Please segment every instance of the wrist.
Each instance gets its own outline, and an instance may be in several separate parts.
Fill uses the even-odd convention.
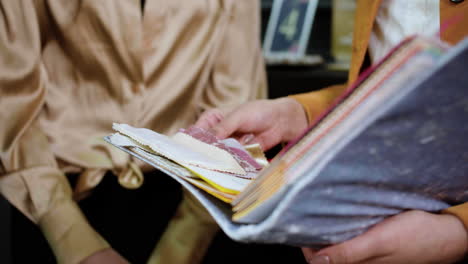
[[[76,203],[71,200],[64,200],[52,209],[47,212],[39,221],[39,226],[50,245],[56,257],[58,263],[68,263],[73,264],[78,263],[87,257],[98,251],[102,250],[109,247],[108,243],[98,234],[90,226]]]
[[[443,215],[450,216],[457,220],[463,226],[465,231],[463,234],[464,234],[468,237],[468,203],[465,203],[450,207],[442,211]],[[468,238],[466,240],[465,254],[468,253]]]
[[[452,239],[446,245],[454,248],[451,249],[459,256],[455,258],[457,260],[461,259],[468,254],[468,231],[465,226],[463,221],[455,215],[447,214],[443,214],[439,217],[444,221],[443,223],[446,227],[446,232],[450,235]]]
[[[288,141],[294,139],[306,129],[309,125],[307,113],[302,104],[293,98],[289,97],[282,97],[284,98],[274,99],[282,106],[279,106],[283,108],[282,113],[287,113],[282,117],[284,118],[283,123],[289,128],[287,133],[285,133],[286,138],[283,138]]]

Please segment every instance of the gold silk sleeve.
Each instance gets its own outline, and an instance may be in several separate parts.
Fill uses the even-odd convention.
[[[332,105],[335,100],[345,91],[347,85],[335,85],[320,90],[311,92],[294,95],[290,95],[289,97],[294,99],[300,103],[303,107],[307,115],[308,120],[309,124],[310,124]]]
[[[468,230],[468,202],[456,206],[450,207],[442,211],[442,213],[445,213],[454,215],[458,217],[463,223],[466,229]]]
[[[208,85],[201,96],[198,108],[203,111],[210,108],[225,107],[233,107],[250,100],[267,98],[267,89],[265,67],[259,38],[260,36],[260,12],[259,1],[225,1],[224,12],[228,12],[223,25],[222,35],[215,52],[213,52],[213,69],[209,77]]]
[[[59,263],[77,263],[93,253],[109,246],[89,225],[71,196],[72,192],[65,175],[59,170],[54,156],[50,148],[48,140],[37,124],[37,117],[42,110],[44,106],[47,83],[47,75],[41,63],[41,20],[45,15],[41,10],[40,1],[17,0],[0,2],[0,141],[0,193],[32,221],[39,225],[55,254]]]

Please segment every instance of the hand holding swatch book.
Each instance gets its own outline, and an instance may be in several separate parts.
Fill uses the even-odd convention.
[[[323,245],[341,242],[360,234],[387,217],[412,209],[436,212],[452,205],[468,201],[468,76],[465,72],[468,60],[468,39],[451,48],[433,39],[414,37],[404,41],[374,67],[364,72],[356,83],[298,139],[291,143],[268,164],[253,146],[244,147],[233,139],[220,140],[209,133],[195,127],[183,130],[169,138],[152,131],[123,124],[114,124],[115,134],[105,137],[108,142],[155,167],[172,177],[194,195],[209,212],[227,235],[236,240],[247,242],[276,243],[304,246]]]

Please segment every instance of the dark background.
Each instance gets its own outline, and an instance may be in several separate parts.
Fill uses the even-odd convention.
[[[138,190],[127,190],[120,187],[113,176],[108,175],[105,179],[96,189],[93,195],[79,203],[93,226],[111,243],[115,249],[134,263],[144,263],[157,241],[157,237],[164,229],[166,221],[162,218],[169,220],[181,198],[180,186],[169,177],[156,173],[146,178],[144,186]],[[38,228],[14,208],[10,206],[6,200],[0,197],[0,263],[6,264],[15,263],[56,263],[46,241]],[[276,245],[261,245],[237,243],[231,240],[220,231],[208,251],[203,264],[220,263],[305,263],[302,254],[298,248]],[[270,99],[288,95],[315,90],[337,83],[345,83],[347,73],[342,71],[328,71],[325,65],[311,67],[303,66],[268,66],[267,71]],[[332,61],[330,54],[331,0],[320,0],[312,28],[307,50],[309,54],[320,54],[328,62]],[[272,0],[262,0],[262,40],[264,35],[272,4]],[[125,227],[131,226],[134,228],[123,228],[117,233],[112,231],[118,226]],[[152,204],[158,204],[158,210],[156,211]],[[128,246],[138,241],[138,246]],[[152,232],[148,232],[148,226],[152,227]],[[124,211],[127,213],[115,213]]]
[[[325,60],[325,64],[314,66],[293,66],[283,65],[267,66],[267,74],[269,89],[269,97],[274,98],[316,90],[335,84],[345,83],[347,78],[347,72],[343,71],[331,71],[327,69],[326,63],[334,61],[330,54],[331,40],[331,0],[319,0],[319,2],[312,27],[307,48],[307,54],[317,54],[322,56]],[[273,0],[262,0],[262,41],[265,33]]]

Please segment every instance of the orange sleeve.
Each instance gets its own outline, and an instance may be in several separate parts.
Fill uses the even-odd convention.
[[[446,213],[454,215],[458,217],[463,223],[466,229],[468,229],[468,202],[456,206],[450,207],[442,211],[444,213]]]
[[[294,95],[290,95],[289,97],[294,99],[300,103],[303,107],[307,115],[309,124],[315,120],[323,111],[327,110],[330,106],[346,89],[346,85],[337,85],[331,86],[327,88],[316,91]]]

